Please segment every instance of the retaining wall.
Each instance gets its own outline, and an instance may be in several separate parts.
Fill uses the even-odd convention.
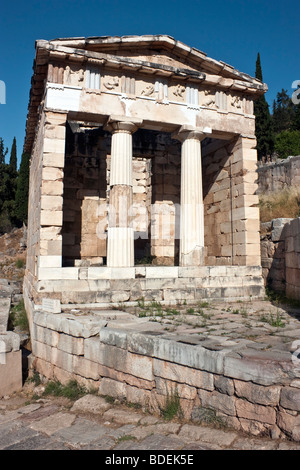
[[[258,190],[257,194],[262,193],[282,190],[282,189],[290,187],[299,185],[300,181],[300,156],[294,156],[286,159],[270,163],[266,163],[262,165],[257,167],[258,179]]]
[[[173,336],[159,330],[157,324],[150,323],[136,317],[135,321],[122,318],[114,323],[114,311],[106,312],[108,316],[84,315],[67,313],[55,314],[32,310],[33,324],[32,339],[34,360],[33,367],[43,376],[51,380],[56,379],[63,383],[73,379],[84,385],[98,390],[98,394],[117,397],[132,403],[138,403],[152,412],[157,412],[165,406],[167,396],[178,394],[184,417],[196,421],[204,410],[213,409],[229,427],[248,432],[255,435],[268,434],[275,438],[286,436],[300,442],[300,370],[292,363],[290,353],[284,352],[274,357],[263,351],[245,350],[236,342],[230,346],[214,350],[199,345],[200,341]]]
[[[286,294],[288,298],[300,299],[300,218],[293,219],[283,218],[279,218],[267,223],[261,224],[261,250],[262,270],[265,284],[269,286],[276,291]]]

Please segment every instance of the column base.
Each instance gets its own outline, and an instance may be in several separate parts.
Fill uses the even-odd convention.
[[[107,254],[107,266],[112,267],[134,267],[134,232],[133,228],[125,227],[108,227]]]
[[[180,258],[179,262],[180,266],[203,266],[204,264],[204,247],[198,247],[188,253],[180,253]]]

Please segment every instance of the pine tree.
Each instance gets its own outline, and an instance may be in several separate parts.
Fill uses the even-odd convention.
[[[19,225],[27,222],[28,210],[28,205],[29,183],[29,168],[30,154],[23,153],[22,155],[17,183],[16,195],[15,200],[15,215]]]
[[[257,149],[258,159],[260,160],[264,157],[270,156],[272,154],[274,146],[274,141],[272,129],[272,123],[268,103],[267,103],[264,95],[261,95],[254,103],[254,112],[256,119],[256,128],[255,132],[257,141]],[[262,82],[263,82],[262,70],[261,65],[260,56],[259,52],[257,56],[255,77]]]

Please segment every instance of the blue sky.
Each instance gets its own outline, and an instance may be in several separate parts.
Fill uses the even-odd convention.
[[[6,104],[0,104],[0,136],[10,151],[14,135],[16,136],[19,162],[24,140],[26,119],[36,39],[53,39],[58,37],[139,35],[146,34],[167,34],[191,46],[199,49],[215,59],[224,61],[241,71],[254,76],[257,53],[260,51],[264,81],[269,88],[266,98],[270,106],[278,91],[285,88],[291,97],[292,91],[292,81],[300,80],[299,59],[299,3],[291,0],[254,0],[250,1],[232,0],[180,0],[149,0],[145,1],[127,0],[83,0],[25,1],[2,2],[0,9],[0,37],[1,41],[0,70],[0,79],[6,83]]]

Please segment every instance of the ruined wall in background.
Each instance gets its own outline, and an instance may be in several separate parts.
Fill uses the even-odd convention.
[[[258,173],[258,194],[267,192],[278,191],[287,188],[291,186],[296,186],[300,184],[300,156],[293,156],[295,157],[290,157],[284,160],[281,160],[276,162],[266,163],[258,167],[257,171]]]

